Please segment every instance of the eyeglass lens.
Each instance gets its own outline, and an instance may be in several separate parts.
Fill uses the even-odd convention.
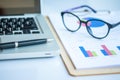
[[[79,28],[80,24],[78,24],[79,23],[79,19],[75,16],[71,14],[67,13],[69,14],[64,14],[63,18],[64,22],[66,28],[71,31],[75,31]],[[78,22],[77,24],[76,22],[77,20]]]
[[[89,29],[88,32],[95,37],[101,38],[106,36],[108,34],[109,28],[107,24],[102,21],[96,20],[91,20],[87,22],[87,26],[88,28],[86,29]]]

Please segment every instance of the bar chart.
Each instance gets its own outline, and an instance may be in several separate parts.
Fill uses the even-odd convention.
[[[102,55],[108,56],[112,55],[116,55],[116,52],[113,50],[109,50],[106,45],[102,45],[100,46],[104,49],[99,50],[104,54]]]
[[[79,46],[79,48],[82,53],[85,57],[95,57],[99,56],[97,51],[93,50],[86,49],[85,47],[81,46]],[[102,52],[100,53],[104,56],[108,56],[117,55],[115,50],[113,50],[109,49],[106,45],[100,45],[101,49],[100,47],[99,52]],[[117,49],[120,50],[120,46],[116,46]]]
[[[94,51],[87,50],[82,46],[79,47],[85,57],[93,57],[97,56],[96,52]]]

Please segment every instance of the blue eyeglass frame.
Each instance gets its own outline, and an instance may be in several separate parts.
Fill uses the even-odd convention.
[[[81,5],[83,6],[80,6],[66,10],[61,12],[62,20],[65,27],[68,31],[75,32],[79,30],[81,26],[81,23],[84,23],[86,26],[86,28],[89,34],[93,37],[97,39],[102,39],[106,37],[107,37],[108,33],[109,35],[110,29],[111,29],[119,25],[120,25],[120,22],[113,24],[111,24],[107,22],[100,19],[96,19],[92,18],[90,20],[90,18],[86,21],[82,20],[81,21],[79,17],[71,12],[73,10],[86,7],[87,8],[89,8],[93,13],[97,13],[97,11],[92,8],[91,7],[86,5]],[[92,34],[91,30],[87,25],[88,21],[89,23],[91,21],[100,21],[108,25],[108,31],[106,35],[102,37],[97,37]],[[79,18],[77,19],[81,22],[79,26],[76,30],[71,30],[68,28],[67,27],[65,24],[64,19],[64,14],[67,14],[65,13],[70,14],[71,14],[77,18]]]
[[[86,8],[90,9],[93,13],[97,13],[97,10],[96,10],[91,7],[87,5],[82,5],[80,6],[79,6],[72,8],[62,11],[63,12],[70,12],[77,9],[83,8],[87,7]],[[86,9],[85,11],[87,11]]]

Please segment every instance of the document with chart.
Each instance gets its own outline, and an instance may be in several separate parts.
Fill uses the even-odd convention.
[[[49,16],[52,23],[56,32],[58,35],[70,58],[75,68],[79,70],[80,69],[84,69],[99,68],[116,67],[120,66],[120,25],[117,26],[117,27],[110,29],[108,36],[103,39],[97,39],[88,34],[86,27],[82,26],[81,26],[79,30],[75,32],[71,32],[67,30],[63,24],[62,19],[60,14],[54,14]],[[112,14],[112,17],[107,15],[107,18],[106,15],[104,15],[102,17],[104,18],[105,16],[105,21],[111,24],[113,24],[120,21],[120,17],[118,17],[118,11],[116,14],[115,12],[110,14]],[[100,18],[101,16],[96,16],[94,17]],[[95,16],[91,16],[89,17],[93,17]],[[117,13],[117,18],[116,16]]]

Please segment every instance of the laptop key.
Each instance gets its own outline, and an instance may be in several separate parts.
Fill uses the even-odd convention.
[[[3,32],[0,32],[0,35],[3,35]]]
[[[8,22],[8,18],[3,18],[2,17],[1,22],[6,23]]]
[[[31,33],[30,30],[26,29],[24,29],[23,32],[23,34],[30,34]]]
[[[14,34],[22,34],[22,32],[21,32],[17,31],[19,32],[14,32]]]
[[[3,31],[1,27],[0,30],[0,35],[3,35]]]
[[[39,34],[41,32],[39,31],[32,31],[33,34]]]
[[[4,30],[6,35],[12,35],[13,34],[12,30],[13,29],[8,27]]]

